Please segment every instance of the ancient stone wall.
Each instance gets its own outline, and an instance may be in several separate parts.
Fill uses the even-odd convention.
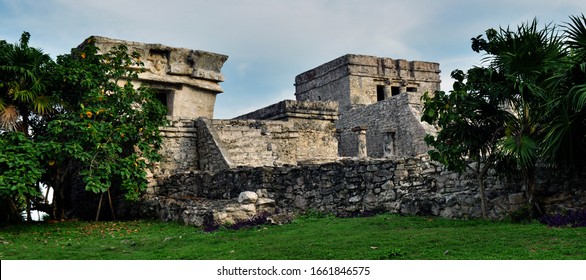
[[[282,101],[235,118],[233,119],[248,120],[279,120],[283,121],[296,120],[321,120],[334,121],[338,119],[338,103],[333,101],[323,101],[317,102],[289,100],[284,100]]]
[[[101,52],[105,53],[120,45],[125,45],[130,53],[135,52],[140,55],[141,60],[144,64],[143,71],[139,73],[138,80],[131,81],[137,86],[143,84],[157,90],[162,95],[161,99],[167,105],[169,116],[195,119],[199,117],[213,118],[213,114],[216,96],[223,91],[219,84],[224,78],[221,69],[228,56],[205,51],[172,47],[159,44],[152,44],[114,39],[97,36],[91,36],[83,44],[91,43],[95,44]]]
[[[314,161],[332,161],[337,159],[337,144],[334,126],[331,121],[320,121],[316,120],[306,121],[291,121],[287,122],[281,121],[241,120],[213,120],[212,124],[220,142],[231,162],[236,166],[266,166],[295,165],[299,162]]]
[[[393,95],[415,92],[434,92],[440,89],[439,63],[399,60],[371,56],[348,54],[298,75],[295,79],[296,93],[296,98],[301,101],[308,100],[313,101],[330,100],[339,102],[339,111],[343,114],[357,105],[369,105],[388,98]]]
[[[197,140],[198,148],[198,152],[200,156],[199,166],[199,170],[209,171],[214,172],[231,168],[236,166],[232,160],[228,152],[224,148],[223,143],[220,142],[220,137],[216,131],[212,122],[212,120],[205,118],[200,118],[196,121],[196,125],[199,136]]]
[[[234,221],[262,213],[260,203],[238,203],[240,193],[247,191],[257,193],[259,197],[266,198],[262,203],[270,213],[302,213],[309,210],[314,210],[346,216],[367,212],[382,212],[412,215],[425,215],[458,218],[481,217],[480,198],[476,181],[472,175],[448,172],[440,165],[425,157],[394,160],[344,160],[325,164],[275,167],[246,167],[227,170],[218,173],[198,172],[174,175],[164,182],[156,196],[145,201],[142,209],[143,215],[158,217],[167,220],[177,220],[200,226],[205,221]],[[545,176],[537,182],[537,188],[545,204],[545,210],[551,212],[572,209],[576,210],[586,208],[586,189],[582,180],[565,177]],[[502,181],[491,172],[485,181],[488,204],[487,208],[489,217],[495,219],[505,218],[525,203],[525,195],[521,186]]]
[[[161,159],[152,175],[155,179],[167,177],[173,174],[182,173],[189,171],[199,170],[199,157],[197,141],[198,141],[198,135],[194,120],[190,119],[182,119],[178,117],[172,117],[168,116],[169,126],[160,128],[163,139],[160,151]]]
[[[433,134],[437,132],[434,127],[420,121],[421,117],[420,93],[398,95],[371,105],[356,107],[341,115],[336,125],[339,136],[339,155],[345,157],[355,157],[358,153],[358,133],[352,129],[358,126],[366,128],[366,144],[368,156],[373,158],[392,157],[410,157],[426,153],[430,149],[423,140],[426,134]]]

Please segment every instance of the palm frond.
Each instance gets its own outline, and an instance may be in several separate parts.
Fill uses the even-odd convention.
[[[20,116],[16,107],[12,105],[10,105],[1,110],[0,111],[0,128],[9,131],[15,131],[18,129],[19,117]]]
[[[577,54],[581,56],[582,58],[586,57],[586,18],[583,13],[581,16],[570,16],[571,22],[565,24],[566,30],[567,40],[566,44]]]
[[[580,85],[576,85],[570,89],[569,95],[573,97],[574,101],[574,110],[578,112],[582,111],[584,107],[586,104],[586,84],[582,84]]]
[[[43,95],[36,97],[33,101],[33,108],[34,112],[43,115],[48,113],[52,111],[53,109],[53,105],[56,103],[51,98],[45,95]]]
[[[533,139],[528,135],[523,135],[519,136],[511,136],[503,138],[501,142],[501,146],[505,156],[511,157],[517,163],[520,168],[526,168],[530,167],[534,165],[538,158],[539,144]]]

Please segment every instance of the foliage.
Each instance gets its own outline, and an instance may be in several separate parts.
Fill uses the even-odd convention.
[[[483,53],[485,66],[472,68],[466,74],[458,69],[451,73],[456,81],[450,94],[439,92],[433,97],[425,95],[424,113],[422,120],[436,125],[442,130],[436,135],[428,135],[425,140],[434,150],[430,151],[431,158],[441,162],[451,169],[462,172],[467,166],[467,160],[477,161],[476,167],[494,167],[511,175],[521,174],[524,180],[529,204],[539,210],[534,198],[534,182],[537,163],[553,166],[571,168],[582,166],[586,155],[586,111],[582,105],[586,103],[586,66],[584,60],[586,33],[586,17],[571,17],[572,22],[564,26],[563,33],[556,25],[546,25],[540,29],[536,20],[522,24],[513,30],[509,28],[488,29],[485,34],[472,38],[472,50]],[[481,181],[482,170],[476,169],[477,179]]]
[[[128,55],[126,47],[120,46],[103,55],[98,54],[95,46],[88,44],[80,51],[60,60],[64,73],[64,82],[70,91],[63,94],[80,96],[78,106],[72,106],[66,114],[62,114],[48,125],[49,138],[60,144],[54,154],[56,164],[62,164],[67,160],[73,159],[81,163],[82,167],[80,174],[86,184],[86,190],[96,193],[106,192],[114,182],[120,182],[119,187],[125,191],[127,199],[136,200],[146,187],[145,170],[150,162],[156,162],[160,158],[156,150],[161,141],[158,128],[164,125],[165,108],[156,100],[152,91],[144,87],[135,89],[130,81],[126,81],[122,87],[117,80],[124,78],[136,78],[136,72],[129,67],[141,65],[136,54]]]
[[[440,91],[431,96],[426,93],[423,97],[424,105],[422,120],[431,124],[435,124],[441,128],[437,135],[427,135],[424,139],[426,143],[435,148],[429,152],[431,159],[443,163],[449,170],[460,172],[471,170],[475,175],[480,189],[482,214],[485,219],[487,215],[486,206],[486,198],[484,192],[484,179],[489,169],[493,167],[500,156],[498,150],[499,140],[503,138],[506,132],[504,128],[514,117],[510,112],[502,108],[502,102],[501,98],[489,83],[493,73],[490,69],[478,68],[469,69],[467,74],[460,70],[452,71],[451,76],[456,80],[450,94]]]
[[[504,135],[503,125],[513,117],[508,111],[500,108],[500,99],[494,96],[494,91],[486,84],[491,74],[488,69],[473,68],[466,74],[460,70],[453,71],[451,75],[455,80],[452,91],[448,94],[441,91],[437,92],[432,96],[424,93],[423,100],[425,105],[423,113],[422,120],[431,124],[435,124],[442,129],[436,136],[428,135],[425,138],[426,143],[436,149],[429,152],[432,159],[438,161],[451,170],[461,172],[465,171],[467,167],[466,161],[469,159],[477,161],[487,156],[491,156],[497,145],[497,140]]]
[[[41,49],[30,47],[28,44],[30,37],[29,32],[23,32],[19,44],[11,44],[3,43],[0,47],[0,128],[9,131],[21,131],[28,135],[30,118],[39,118],[37,117],[50,113],[55,104],[55,101],[47,89],[51,85],[52,81],[50,77],[54,64],[49,55],[43,53]]]
[[[112,259],[162,260],[171,259],[183,259],[224,260],[228,259],[251,260],[320,260],[333,259],[337,260],[422,259],[442,260],[529,259],[568,259],[583,260],[586,256],[586,228],[552,228],[539,223],[521,224],[475,220],[449,220],[437,218],[411,217],[385,214],[366,218],[327,218],[304,219],[281,226],[267,226],[236,230],[221,230],[209,233],[200,229],[171,222],[153,221],[106,222],[77,222],[45,223],[11,226],[0,230],[0,259],[89,259],[93,260]]]
[[[544,216],[539,219],[540,222],[549,226],[556,227],[567,227],[565,226],[574,227],[586,227],[586,211],[569,211],[563,214],[547,215]]]
[[[157,150],[162,140],[158,129],[166,124],[166,109],[154,96],[154,92],[147,87],[135,87],[132,83],[141,69],[142,63],[137,53],[129,53],[126,46],[120,45],[107,52],[101,53],[91,38],[70,54],[59,56],[56,63],[40,50],[28,46],[30,34],[24,32],[19,44],[0,43],[0,130],[11,131],[19,129],[27,135],[5,133],[3,149],[16,152],[0,155],[11,165],[2,166],[4,174],[0,177],[3,182],[12,182],[20,176],[20,184],[12,184],[13,196],[24,196],[35,202],[35,207],[48,212],[55,219],[64,219],[68,196],[76,178],[81,178],[87,191],[100,194],[115,188],[121,190],[129,200],[136,200],[146,188],[146,168],[160,159]],[[40,194],[29,190],[41,183],[54,190],[54,200],[49,206],[34,197]],[[7,161],[17,152],[21,153],[20,160]],[[25,168],[17,165],[25,161],[30,164]]]
[[[0,201],[2,201],[0,223],[10,222],[14,222],[22,219],[21,212],[26,203],[26,199],[40,194],[37,183],[40,179],[44,171],[40,164],[41,148],[35,143],[29,139],[21,132],[0,133]]]
[[[40,178],[43,172],[39,162],[40,155],[40,151],[39,147],[22,133],[18,132],[14,133],[0,133],[0,196],[9,196],[14,193],[20,196],[30,196],[38,194],[36,184]]]

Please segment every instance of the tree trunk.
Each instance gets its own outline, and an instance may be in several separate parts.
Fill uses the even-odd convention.
[[[110,192],[109,187],[107,191],[108,196],[109,204],[111,212],[112,218],[112,220],[116,220],[115,215],[114,209],[112,201]]]
[[[54,191],[53,194],[53,219],[60,220],[65,219],[65,180],[73,167],[73,164],[71,160],[68,160],[65,168],[57,171],[55,178],[54,186],[52,186]]]
[[[475,177],[476,177],[479,189],[479,193],[481,198],[481,208],[482,216],[483,220],[488,218],[487,211],[487,203],[485,191],[485,187],[484,180],[489,169],[490,165],[485,163],[481,169],[481,160],[479,159],[476,163],[476,168],[473,168],[468,165],[468,168],[474,172]],[[486,163],[489,160],[485,160]]]
[[[104,193],[102,192],[100,196],[100,197],[97,210],[96,215],[95,221],[97,222],[99,220],[99,216],[101,211],[102,201]]]
[[[483,220],[488,218],[486,206],[487,202],[486,201],[485,189],[484,180],[484,176],[481,176],[481,174],[477,174],[477,180],[478,182],[481,199],[481,208]]]
[[[544,214],[541,209],[538,202],[535,198],[535,175],[534,168],[530,168],[525,170],[524,170],[523,174],[525,178],[524,179],[526,187],[526,193],[528,206],[530,207],[532,217],[537,218]]]
[[[27,196],[25,197],[26,201],[26,208],[27,222],[32,222],[31,207],[31,199]]]

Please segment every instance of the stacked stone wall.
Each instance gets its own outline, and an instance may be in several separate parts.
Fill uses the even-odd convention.
[[[163,140],[159,153],[161,154],[161,162],[158,163],[154,176],[159,178],[163,177],[167,177],[173,174],[197,170],[199,169],[199,158],[197,141],[198,135],[194,120],[168,116],[169,125],[160,129]]]
[[[362,126],[366,128],[368,157],[381,158],[389,155],[384,152],[385,145],[393,145],[394,154],[391,156],[400,157],[409,157],[426,153],[429,148],[423,140],[426,134],[432,134],[436,133],[435,128],[420,121],[421,115],[421,109],[418,105],[421,94],[416,93],[398,95],[371,105],[358,107],[351,110],[342,115],[336,123],[336,127],[339,135],[339,145],[338,147],[339,155],[345,157],[353,157],[357,155],[358,140],[356,132],[352,131],[353,127]],[[393,139],[392,143],[387,143],[389,139],[388,133],[393,133]]]
[[[424,157],[396,160],[345,160],[324,164],[274,167],[248,167],[232,169],[216,173],[196,172],[171,176],[160,188],[156,197],[146,200],[142,211],[148,215],[199,225],[201,221],[214,221],[228,212],[233,216],[247,216],[239,213],[238,198],[242,192],[250,191],[260,194],[274,206],[273,213],[301,213],[311,210],[332,213],[342,216],[349,216],[367,212],[381,212],[414,215],[439,216],[449,218],[481,218],[480,199],[476,179],[470,174],[459,174],[447,171],[440,165]],[[538,187],[542,200],[546,203],[545,210],[553,212],[586,208],[586,190],[582,180],[545,176],[546,180],[538,180]],[[489,217],[495,219],[504,218],[525,204],[525,193],[520,185],[507,183],[490,173],[485,181],[488,204],[487,208]],[[250,213],[261,213],[250,205],[242,208]]]
[[[196,125],[199,136],[197,140],[198,152],[200,156],[199,165],[199,170],[202,170],[214,172],[231,168],[235,166],[235,165],[228,153],[224,148],[223,144],[219,140],[220,138],[213,126],[212,120],[205,118],[200,118],[196,121]]]
[[[218,140],[226,152],[226,155],[235,166],[267,166],[296,165],[300,162],[315,161],[332,161],[337,159],[337,144],[334,125],[331,121],[310,120],[278,121],[242,120],[211,120],[212,124]]]

